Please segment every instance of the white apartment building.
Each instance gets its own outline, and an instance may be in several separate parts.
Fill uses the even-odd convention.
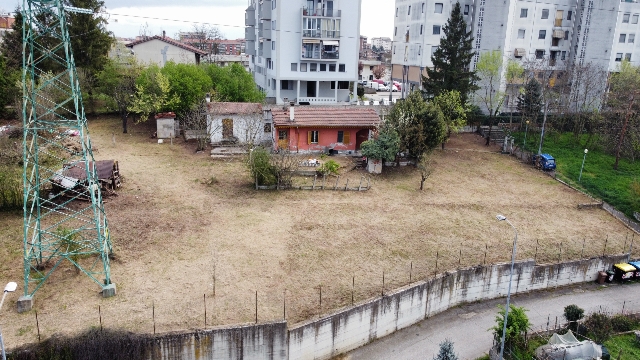
[[[635,41],[636,34],[640,34],[640,3],[615,0],[462,0],[461,5],[465,18],[474,38],[473,46],[476,54],[470,65],[474,68],[480,54],[486,51],[501,50],[505,62],[509,59],[524,61],[528,59],[547,59],[548,70],[560,70],[572,63],[595,63],[613,72],[624,57],[636,65],[640,64],[640,52]],[[392,62],[393,66],[392,74],[393,80],[406,81],[415,86],[420,86],[420,70],[432,65],[430,58],[442,35],[441,28],[447,21],[455,1],[437,0],[396,0]]]
[[[390,38],[386,37],[377,37],[371,39],[371,44],[377,48],[381,48],[386,52],[391,51],[392,44],[392,40]]]
[[[361,11],[361,0],[252,0],[246,11],[245,24],[246,54],[251,56],[249,66],[257,84],[266,94],[268,101],[282,104],[284,99],[310,105],[333,104],[350,101],[349,83],[358,81],[359,33]]]

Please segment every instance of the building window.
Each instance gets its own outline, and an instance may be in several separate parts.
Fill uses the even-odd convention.
[[[569,31],[565,31],[564,38],[564,40],[568,40],[569,38]]]
[[[300,71],[303,72],[307,72],[307,63],[301,63],[300,66]]]
[[[419,55],[421,55],[421,45],[419,45],[418,54]]]
[[[281,80],[281,90],[293,90],[293,81],[291,80]]]
[[[572,18],[572,12],[573,11],[569,10],[567,16],[567,20],[571,20]]]
[[[640,14],[634,14],[632,18],[632,22],[633,24],[637,24],[638,22],[638,21]]]
[[[432,46],[431,51],[431,55],[434,55],[436,51],[438,48],[438,46]]]
[[[546,30],[540,30],[539,33],[539,39],[545,39],[546,37]]]
[[[271,123],[265,123],[263,127],[263,131],[266,133],[271,133],[272,131]]]
[[[631,61],[631,53],[626,53],[625,56],[625,60],[630,61]]]
[[[327,65],[325,64],[320,64],[320,71],[322,72],[326,72],[327,70]]]
[[[542,9],[542,15],[541,19],[548,19],[549,15],[549,9]]]
[[[338,143],[349,144],[350,142],[350,132],[348,131],[338,131],[337,137],[337,141]]]
[[[566,51],[562,51],[561,54],[561,60],[566,60]]]
[[[408,9],[408,15],[410,15],[411,11],[411,7],[409,4]]]
[[[440,30],[442,28],[438,25],[433,25],[433,35],[438,35],[440,34]]]
[[[298,64],[296,63],[291,63],[291,71],[295,71],[293,72],[297,71]]]
[[[308,131],[308,144],[316,144],[318,143],[319,135],[317,130],[315,131]]]
[[[396,52],[396,47],[394,44],[393,50],[393,54],[397,53]]]
[[[629,23],[630,14],[628,13],[627,13],[623,14],[622,24],[623,23]]]
[[[618,62],[622,61],[622,58],[623,54],[621,53],[616,53],[615,61]]]
[[[635,34],[629,34],[628,37],[628,43],[634,43],[635,38]]]
[[[329,71],[331,72],[335,72],[336,70],[336,65],[334,64],[329,64]]]
[[[281,140],[287,140],[288,136],[288,131],[286,130],[279,130],[278,133],[278,139]]]
[[[443,11],[443,3],[436,3],[435,6],[435,13],[437,13],[441,14]]]
[[[316,72],[317,70],[317,63],[312,63],[310,64],[309,65],[309,71],[312,72]]]
[[[272,50],[276,50],[276,45],[275,47],[276,43],[275,41],[272,41]]]
[[[468,15],[469,13],[469,5],[465,5],[464,8],[463,13],[464,15]]]
[[[544,57],[545,51],[543,50],[536,50],[535,55],[537,60],[538,59],[543,59]]]
[[[518,39],[524,39],[525,35],[525,29],[519,29],[518,32]]]
[[[396,8],[395,17],[398,17],[398,8]]]
[[[420,28],[420,35],[424,34],[423,33],[423,26],[421,23]]]
[[[625,43],[626,41],[626,34],[620,34],[619,39],[619,43]]]
[[[520,18],[527,18],[528,14],[528,10],[527,8],[523,8],[522,10],[521,8]]]
[[[395,27],[394,30],[394,36],[397,36],[397,27]]]
[[[423,1],[422,6],[422,13],[426,12],[425,11],[425,5],[426,5]]]
[[[345,72],[346,71],[346,67],[345,64],[339,64],[339,70],[337,71],[341,72]]]
[[[272,80],[271,82],[271,86],[272,90],[276,90],[276,80],[274,79],[270,79]]]
[[[349,81],[338,81],[338,89],[341,90],[348,90],[349,88]]]

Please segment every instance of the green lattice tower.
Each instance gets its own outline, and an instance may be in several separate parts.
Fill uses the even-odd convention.
[[[59,266],[67,260],[104,289],[113,289],[105,293],[115,294],[115,288],[110,279],[109,255],[112,251],[108,228],[91,146],[78,78],[71,49],[64,11],[70,11],[93,14],[91,11],[63,6],[60,0],[23,0],[23,107],[22,111],[24,131],[23,145],[24,155],[24,299],[28,300],[30,309],[33,295]]]

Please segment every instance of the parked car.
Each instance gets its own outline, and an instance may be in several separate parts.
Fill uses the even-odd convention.
[[[382,84],[378,84],[378,91],[388,92],[389,91],[389,87],[386,86]]]
[[[539,155],[533,155],[532,158],[533,165],[540,168],[545,171],[550,170],[555,170],[556,168],[556,163],[554,158],[549,154],[543,154]]]
[[[382,85],[386,85],[384,81],[380,79],[376,79],[372,80],[372,81]]]
[[[394,92],[398,92],[399,90],[398,86],[394,85],[392,85],[391,91]]]

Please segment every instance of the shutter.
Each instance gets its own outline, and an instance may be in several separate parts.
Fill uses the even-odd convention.
[[[343,134],[343,144],[350,144],[350,132],[348,131],[344,131]]]
[[[312,136],[312,132],[310,131],[308,131],[308,137],[307,141],[309,141],[306,143],[311,144]]]

